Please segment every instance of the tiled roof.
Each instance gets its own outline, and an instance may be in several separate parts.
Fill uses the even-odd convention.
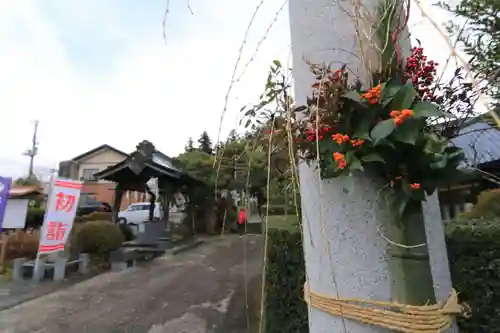
[[[463,149],[467,160],[467,164],[472,165],[476,165],[491,162],[496,160],[500,160],[500,130],[486,123],[474,123],[462,129],[457,137],[451,140],[454,145]]]

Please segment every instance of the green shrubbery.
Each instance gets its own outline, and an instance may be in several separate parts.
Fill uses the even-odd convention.
[[[488,220],[460,220],[452,222],[447,226],[447,240],[450,265],[454,287],[460,292],[460,298],[472,307],[473,314],[471,319],[459,319],[459,325],[462,332],[466,333],[487,332],[491,333],[500,332],[500,218]]]
[[[110,212],[99,212],[95,211],[97,212],[92,212],[92,213],[81,217],[84,222],[87,221],[108,221],[112,222],[112,213]]]
[[[285,213],[289,214],[290,215],[296,215],[296,210],[294,206],[278,205],[270,205],[269,208],[269,215],[285,215]],[[266,215],[266,211],[267,207],[266,205],[263,205],[261,209],[263,215]]]
[[[473,315],[470,319],[459,319],[460,331],[466,333],[488,332],[493,333],[500,332],[500,218],[487,220],[461,220],[450,222],[447,227],[447,238],[448,252],[454,288],[460,292],[461,301],[465,301],[472,307]],[[265,333],[292,332],[307,332],[307,308],[302,296],[305,270],[300,233],[277,229],[269,230],[268,259],[267,263],[265,320],[267,329]]]
[[[45,208],[29,208],[27,212],[26,223],[26,228],[34,228],[36,229],[42,226],[45,213]],[[89,221],[112,221],[112,213],[108,212],[94,212],[90,214],[82,216],[76,216],[74,220],[76,224],[77,223],[81,223]]]
[[[479,218],[491,218],[500,217],[500,189],[493,189],[495,190],[482,191],[478,197],[477,203],[474,206],[471,211],[463,213],[460,218],[476,219]]]
[[[72,241],[73,247],[76,252],[82,252],[94,254],[104,254],[112,250],[117,250],[125,239],[123,234],[118,225],[107,221],[88,221],[88,222],[74,226]]]
[[[269,230],[269,238],[268,255],[266,273],[266,292],[265,313],[266,333],[297,333],[308,332],[308,316],[307,307],[302,297],[303,293],[303,285],[305,281],[305,268],[300,233],[281,230]]]

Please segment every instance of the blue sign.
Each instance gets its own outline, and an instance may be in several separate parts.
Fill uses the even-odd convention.
[[[12,182],[12,178],[8,177],[0,177],[0,233],[2,230],[2,226],[6,209],[8,198],[9,200],[9,194]]]

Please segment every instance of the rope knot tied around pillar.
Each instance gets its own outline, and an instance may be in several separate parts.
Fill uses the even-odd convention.
[[[451,327],[453,321],[453,317],[460,316],[467,318],[470,317],[471,311],[470,307],[466,303],[460,304],[458,300],[458,294],[454,289],[447,300],[433,305],[414,306],[390,302],[386,302],[352,298],[336,298],[319,293],[311,291],[306,281],[304,288],[304,300],[312,307],[335,316],[341,317],[366,324],[373,325],[404,333],[437,333],[442,332]]]

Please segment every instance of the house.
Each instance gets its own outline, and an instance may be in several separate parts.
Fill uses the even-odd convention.
[[[444,189],[440,189],[439,193],[442,215],[444,221],[450,219],[475,204],[479,193],[485,190],[500,187],[500,129],[493,125],[483,122],[472,121],[461,129],[458,135],[451,140],[454,145],[463,149],[466,161],[466,167],[474,168],[479,171],[478,177],[473,181],[466,184],[460,184]]]
[[[100,201],[112,204],[114,196],[116,184],[105,180],[97,180],[93,175],[127,159],[130,155],[107,144],[103,144],[68,160],[59,163],[59,176],[61,177],[83,181],[84,183],[80,200],[80,204],[90,201]],[[121,208],[124,209],[131,203],[145,200],[145,195],[141,193],[127,193],[121,204]]]
[[[4,217],[3,221],[2,228],[7,229],[24,229],[26,222],[26,218],[30,202],[30,201],[42,198],[43,194],[43,190],[37,186],[14,186],[10,188]]]

